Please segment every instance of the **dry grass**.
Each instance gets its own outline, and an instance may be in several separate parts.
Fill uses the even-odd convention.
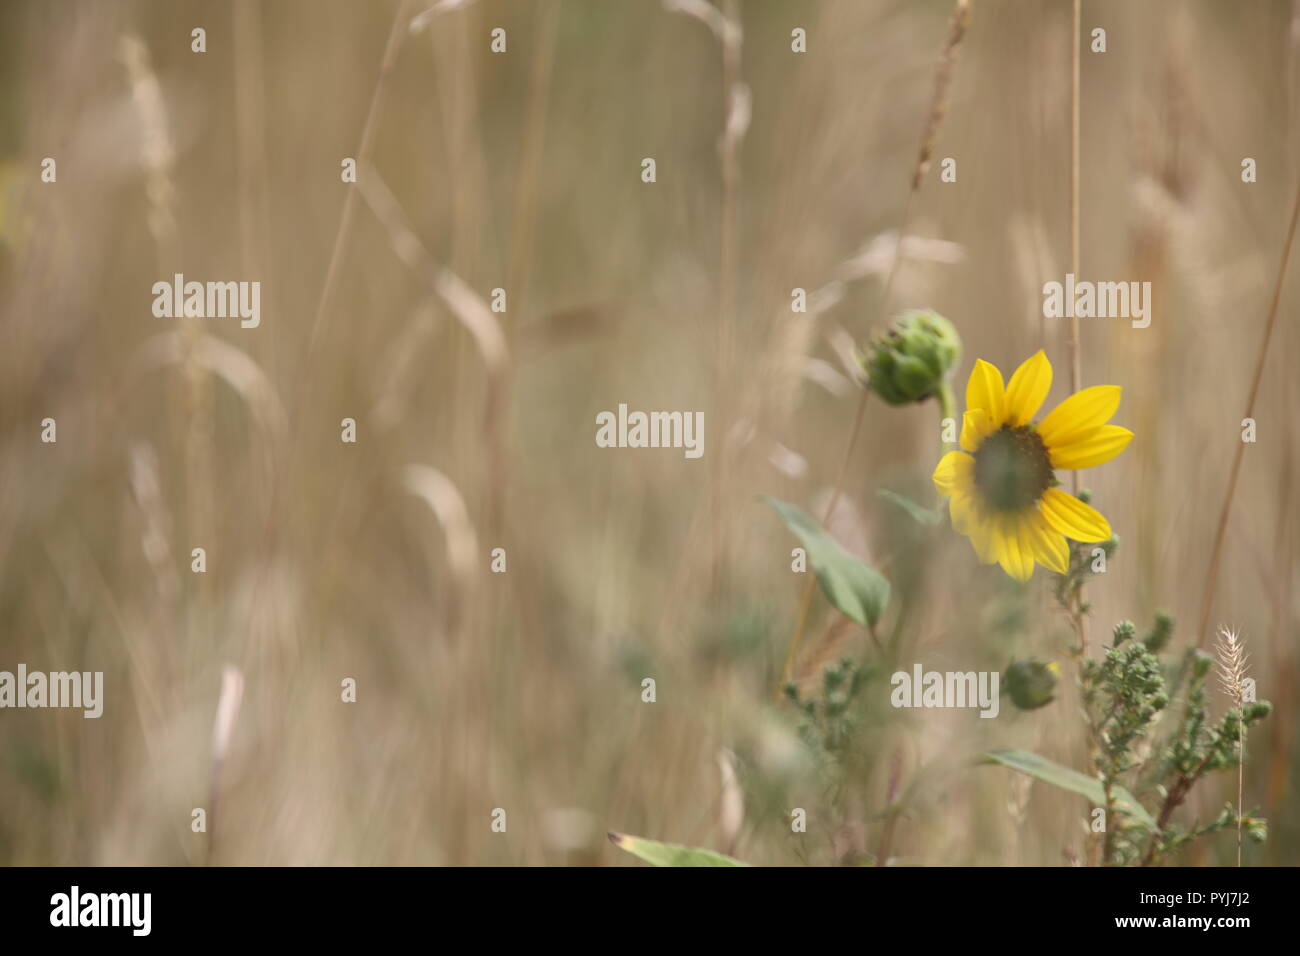
[[[837,532],[907,593],[882,621],[881,642],[931,669],[1001,669],[1012,655],[1060,659],[1072,639],[1039,578],[1022,594],[944,528],[919,539],[876,491],[885,487],[929,501],[935,411],[864,405],[859,437],[844,454],[859,395],[842,389],[844,340],[863,340],[888,307],[932,306],[954,320],[966,344],[961,379],[976,356],[1012,367],[1045,342],[1058,371],[1068,367],[1064,331],[1025,308],[1070,260],[1070,4],[976,4],[938,109],[934,56],[954,34],[951,3],[745,0],[717,8],[743,25],[743,54],[657,0],[429,3],[22,0],[0,9],[0,119],[6,129],[0,284],[0,665],[105,671],[106,713],[0,711],[0,863],[201,863],[208,849],[188,823],[220,788],[218,863],[625,863],[606,830],[709,845],[759,863],[836,861],[864,851],[922,864],[1056,864],[1079,849],[1080,807],[968,761],[988,746],[1027,746],[1069,762],[1078,720],[1060,701],[1028,718],[878,712],[862,737],[871,754],[850,794],[828,797],[797,737],[789,709],[771,701],[806,580],[790,572],[791,537],[754,496],[765,492],[821,514],[838,486]],[[1156,281],[1152,328],[1084,318],[1078,345],[1087,380],[1126,386],[1118,421],[1138,433],[1130,450],[1086,480],[1121,538],[1119,554],[1088,593],[1099,628],[1167,606],[1191,638],[1214,563],[1214,610],[1249,632],[1260,691],[1277,713],[1253,738],[1244,784],[1271,826],[1255,862],[1293,863],[1300,845],[1295,688],[1297,472],[1295,269],[1278,281],[1276,261],[1296,181],[1291,5],[1088,1],[1081,26],[1106,25],[1110,52],[1080,54],[1080,258],[1089,277]],[[594,416],[618,406],[706,411],[706,458],[594,446]],[[263,281],[263,324],[153,318],[149,286],[175,271],[196,279]],[[838,655],[874,659],[868,635],[837,627],[813,594],[801,680]],[[956,243],[961,258],[927,245],[889,280],[879,253],[904,221],[906,238]],[[958,158],[957,184],[918,169],[918,128],[938,112],[943,127],[920,161]],[[737,77],[751,92],[749,129],[719,146]],[[751,426],[711,492],[727,420]],[[1214,781],[1184,811],[1214,812],[1234,782]],[[1260,440],[1240,446],[1240,398],[1249,394]],[[824,293],[808,317],[789,313],[793,287]],[[1254,376],[1275,280],[1279,303],[1261,374]],[[1227,836],[1185,862],[1230,863]],[[343,156],[359,158],[365,189],[338,181]],[[512,284],[506,316],[485,312],[492,288]],[[1232,473],[1235,504],[1216,547],[1217,517]],[[809,808],[809,833],[790,833],[790,808]],[[58,184],[38,182],[43,156],[58,157]],[[232,705],[227,666],[243,675],[237,720]],[[1259,183],[1240,182],[1241,157],[1259,160]],[[488,52],[494,26],[508,29],[508,53]],[[808,54],[789,52],[793,27],[808,29]],[[658,183],[639,182],[643,156],[657,158]],[[38,441],[45,416],[58,419],[58,444]],[[358,420],[358,444],[339,442],[342,418]],[[195,25],[208,28],[208,53],[189,52]],[[716,513],[728,515],[724,549],[710,535]],[[190,573],[192,548],[206,548],[208,573]],[[509,554],[505,575],[488,571],[494,547]],[[340,702],[342,678],[357,680],[357,704]],[[656,678],[657,703],[641,703],[642,678]],[[496,807],[508,811],[508,833],[489,830]]]

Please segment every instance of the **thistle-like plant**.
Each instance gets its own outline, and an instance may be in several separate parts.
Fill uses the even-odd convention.
[[[1117,789],[1126,774],[1142,764],[1145,742],[1169,702],[1165,682],[1158,659],[1143,643],[1135,640],[1136,627],[1125,620],[1114,628],[1114,641],[1100,660],[1084,660],[1082,674],[1082,694],[1092,748],[1092,761],[1102,785],[1105,803],[1105,826],[1102,861],[1107,864],[1133,862],[1140,853],[1139,841],[1143,826],[1130,815],[1118,810]]]
[[[1270,703],[1248,701],[1244,648],[1234,632],[1220,631],[1218,679],[1234,705],[1220,720],[1211,720],[1207,686],[1216,659],[1193,648],[1175,662],[1163,662],[1159,656],[1173,635],[1174,621],[1168,614],[1158,613],[1151,628],[1140,638],[1134,624],[1125,620],[1114,628],[1112,641],[1099,659],[1083,658],[1080,665],[1080,690],[1089,743],[1089,772],[1081,773],[1025,751],[993,751],[985,758],[1085,796],[1104,811],[1104,825],[1092,858],[1104,865],[1150,865],[1161,862],[1196,839],[1236,826],[1239,856],[1243,834],[1260,843],[1267,837],[1266,821],[1243,812],[1242,744],[1247,728],[1270,714]],[[1184,825],[1173,819],[1195,786],[1215,771],[1238,767],[1238,807],[1226,806],[1214,819]],[[1062,579],[1062,603],[1072,610],[1079,606],[1068,575]],[[1168,712],[1177,724],[1161,737],[1158,732]]]

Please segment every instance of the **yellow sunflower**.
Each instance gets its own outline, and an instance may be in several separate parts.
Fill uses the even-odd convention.
[[[1042,349],[1023,363],[1005,385],[998,367],[978,359],[967,383],[966,406],[958,450],[943,455],[932,477],[936,487],[948,499],[953,529],[969,537],[981,562],[998,563],[1012,577],[1024,582],[1031,577],[1036,563],[1060,574],[1068,571],[1069,553],[1066,538],[1088,543],[1109,540],[1112,531],[1105,517],[1086,503],[1056,487],[1055,469],[1082,469],[1099,465],[1122,453],[1134,435],[1127,429],[1107,423],[1119,406],[1122,388],[1108,385],[1089,387],[1069,396],[1037,424],[1033,420],[1051,388],[1052,368]]]

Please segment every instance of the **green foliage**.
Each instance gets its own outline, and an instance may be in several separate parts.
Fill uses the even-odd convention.
[[[894,711],[886,705],[882,714],[877,703],[883,695],[872,688],[877,669],[845,658],[823,669],[820,683],[802,691],[793,682],[783,687],[798,716],[797,732],[811,759],[819,790],[816,807],[809,815],[832,822],[832,830],[859,825],[864,804],[880,812],[868,819],[881,822],[882,833],[890,829],[884,818],[897,811],[900,766],[895,762],[887,789],[881,792],[867,786],[881,766],[882,746],[888,737]],[[845,848],[834,859],[835,863],[855,865],[865,858],[861,851]],[[887,850],[874,857],[881,861],[888,857]]]
[[[855,622],[866,628],[873,627],[890,599],[890,585],[887,579],[844,550],[834,538],[817,522],[797,507],[770,497],[763,496],[805,546],[811,566],[825,595],[835,607]]]
[[[1092,745],[1092,761],[1101,784],[1106,827],[1103,858],[1106,863],[1132,863],[1141,853],[1140,837],[1122,816],[1123,808],[1117,796],[1123,776],[1143,763],[1142,745],[1169,702],[1160,662],[1144,643],[1135,641],[1136,628],[1130,621],[1122,621],[1114,629],[1114,641],[1101,660],[1084,660],[1082,667],[1082,694]]]
[[[1042,781],[1085,797],[1095,806],[1103,804],[1107,798],[1101,781],[1064,766],[1032,752],[1018,749],[999,749],[982,754],[978,762],[999,764]],[[1155,821],[1144,807],[1127,790],[1115,786],[1113,796],[1117,809],[1130,816],[1140,825],[1155,830]]]
[[[1103,781],[1112,781],[1141,762],[1135,749],[1152,728],[1160,712],[1168,706],[1169,701],[1160,664],[1155,655],[1142,643],[1131,641],[1136,631],[1131,622],[1124,621],[1114,629],[1115,642],[1100,661],[1088,660],[1083,662],[1083,700],[1090,717],[1090,728],[1097,744],[1094,758]]]
[[[1081,661],[1081,693],[1089,732],[1091,776],[1023,750],[996,750],[982,756],[982,761],[997,763],[1085,797],[1105,811],[1105,829],[1101,844],[1101,861],[1107,865],[1152,864],[1202,836],[1237,826],[1239,811],[1229,805],[1213,820],[1184,827],[1171,819],[1196,784],[1213,772],[1238,766],[1244,730],[1268,716],[1272,706],[1266,701],[1246,703],[1240,711],[1233,707],[1217,721],[1210,719],[1207,685],[1215,659],[1192,648],[1174,666],[1163,666],[1156,652],[1168,645],[1175,625],[1169,614],[1158,612],[1152,626],[1139,641],[1137,626],[1122,620],[1113,630],[1113,641],[1101,658]],[[1076,550],[1070,573],[1058,584],[1058,598],[1076,601],[1087,569]],[[1183,693],[1177,726],[1161,742],[1154,739],[1158,724],[1178,693]],[[1262,842],[1267,834],[1266,820],[1241,816],[1242,829],[1254,842]],[[1159,811],[1155,816],[1135,798],[1126,783],[1138,794],[1159,797]]]
[[[611,832],[608,837],[615,846],[657,867],[743,867],[751,865],[715,851],[656,841],[634,836]]]
[[[1185,828],[1172,822],[1172,813],[1184,803],[1192,788],[1211,773],[1235,767],[1240,763],[1243,726],[1246,730],[1271,714],[1271,704],[1266,701],[1247,703],[1241,712],[1234,708],[1229,710],[1217,721],[1210,719],[1207,684],[1214,667],[1214,658],[1197,649],[1188,649],[1176,670],[1188,683],[1177,726],[1164,742],[1152,764],[1150,775],[1163,798],[1161,834],[1147,847],[1144,862],[1156,862],[1201,836],[1237,826],[1237,813],[1243,813],[1241,821],[1246,832],[1256,843],[1266,839],[1267,825],[1263,819],[1245,815],[1241,807],[1235,813],[1230,805],[1214,821]]]
[[[802,698],[796,684],[785,685],[785,694],[798,709],[802,717],[799,729],[800,736],[819,760],[837,763],[847,750],[860,724],[860,717],[854,705],[870,673],[846,658],[830,666],[823,671],[821,693],[817,698]]]
[[[1143,638],[1143,644],[1153,653],[1158,654],[1164,649],[1173,633],[1173,617],[1166,612],[1157,610],[1153,625]]]
[[[906,496],[888,489],[880,489],[878,493],[879,497],[897,506],[923,527],[935,527],[943,520],[943,512],[926,508]]]

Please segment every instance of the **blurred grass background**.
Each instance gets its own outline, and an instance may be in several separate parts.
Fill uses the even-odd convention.
[[[0,354],[0,669],[104,670],[106,713],[7,710],[0,715],[0,861],[11,864],[177,864],[208,858],[189,812],[210,803],[213,719],[223,664],[239,666],[248,684],[222,781],[213,860],[247,864],[607,864],[628,862],[603,839],[607,828],[722,849],[757,863],[837,862],[874,852],[898,794],[891,855],[919,864],[1060,864],[1082,844],[1085,803],[969,761],[990,746],[1025,746],[1081,767],[1080,725],[1068,695],[1033,715],[890,711],[887,680],[871,685],[853,759],[831,786],[772,694],[805,579],[789,570],[794,540],[755,495],[766,492],[819,514],[839,469],[857,400],[842,359],[872,333],[952,6],[945,1],[742,0],[739,75],[752,91],[752,121],[737,152],[735,270],[727,269],[720,137],[726,108],[720,43],[703,23],[650,0],[482,0],[406,27],[431,2],[12,2],[0,6],[0,138],[4,176]],[[1082,54],[1082,277],[1153,282],[1155,321],[1082,320],[1084,383],[1124,386],[1119,422],[1138,433],[1127,453],[1085,478],[1122,545],[1091,597],[1095,644],[1117,620],[1169,609],[1190,641],[1296,178],[1297,4],[1087,0],[1082,27],[1107,29],[1108,52]],[[913,207],[910,234],[947,243],[900,267],[890,308],[931,306],[954,320],[966,344],[959,383],[977,356],[1010,370],[1041,346],[1058,369],[1049,406],[1068,393],[1064,325],[1042,319],[1041,284],[1068,271],[1070,3],[976,2],[931,169]],[[1070,638],[1040,572],[1020,589],[945,527],[924,535],[876,494],[887,487],[929,503],[936,411],[869,404],[833,529],[896,584],[888,620],[907,668],[1000,670],[1013,655],[1061,659]],[[1297,282],[1285,292],[1225,548],[1213,617],[1243,629],[1260,691],[1278,709],[1249,744],[1246,790],[1273,830],[1249,862],[1295,863],[1300,840],[1296,768]],[[596,448],[595,414],[618,407],[706,411],[706,455]],[[179,271],[192,280],[260,280],[262,324],[154,318],[151,285]],[[506,287],[505,365],[485,364],[484,336],[402,258],[401,230],[481,298]],[[835,625],[819,595],[798,675],[811,685],[827,659],[876,659],[866,634]],[[433,510],[403,483],[406,465],[432,465],[447,479]],[[1200,791],[1178,817],[1213,816],[1233,790],[1226,778]],[[827,309],[792,316],[790,290],[828,288]],[[1229,863],[1234,841],[1224,834],[1183,862]],[[340,183],[340,160],[356,156],[370,124],[361,186]],[[957,158],[958,182],[939,183],[938,158]],[[786,813],[806,807],[809,832],[792,835]],[[718,352],[723,313],[733,315],[731,352]],[[493,547],[507,549],[508,572],[487,572]],[[58,184],[39,182],[44,156],[57,158]],[[339,702],[342,678],[357,679],[358,703]],[[358,444],[340,442],[342,418],[357,419]],[[57,419],[58,444],[39,442],[44,417]],[[189,572],[193,547],[206,548],[207,574]],[[1240,182],[1245,156],[1258,160],[1259,182]],[[492,28],[507,30],[507,52],[489,52]],[[807,30],[807,54],[790,52],[793,28]],[[640,181],[642,158],[657,160],[657,183]],[[642,678],[657,680],[657,703],[641,702]],[[495,807],[508,811],[506,834],[489,830]],[[191,53],[191,29],[202,26],[208,52]]]

